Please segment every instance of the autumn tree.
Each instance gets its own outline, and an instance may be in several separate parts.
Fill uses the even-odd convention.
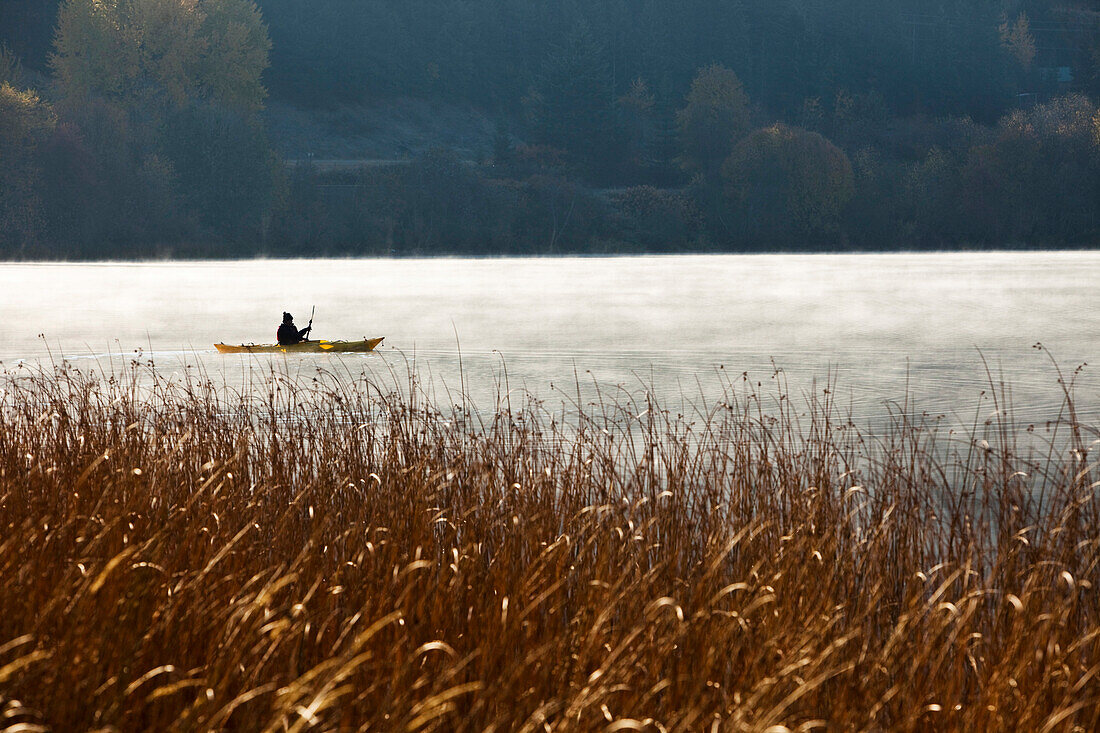
[[[6,83],[0,84],[0,188],[0,243],[2,250],[10,254],[33,241],[41,222],[39,187],[40,172],[35,153],[38,147],[52,131],[56,124],[56,115],[34,92],[19,90]]]
[[[716,64],[701,69],[696,76],[686,97],[686,106],[678,112],[677,119],[682,148],[682,164],[689,171],[703,174],[708,179],[714,178],[735,144],[748,130],[750,122],[749,101],[737,76],[732,70]]]
[[[60,7],[52,66],[63,98],[58,106],[76,126],[72,135],[57,138],[55,164],[76,157],[63,152],[85,150],[92,160],[91,178],[106,182],[98,199],[66,185],[64,175],[54,175],[53,198],[58,202],[83,200],[90,211],[106,213],[70,223],[58,236],[75,241],[78,232],[99,233],[101,238],[147,246],[153,238],[190,238],[188,233],[209,234],[223,240],[260,235],[278,178],[271,148],[256,114],[266,95],[261,79],[271,46],[258,7],[250,0],[67,0]]]
[[[260,78],[267,65],[271,45],[258,9],[251,0],[68,0],[60,7],[52,66],[62,90],[69,96],[82,97],[95,94],[126,107],[177,109],[191,101],[206,99],[231,108],[253,110],[261,107],[265,94]]]
[[[722,168],[727,196],[737,220],[736,227],[753,240],[788,241],[792,238],[833,236],[837,232],[841,214],[854,191],[853,169],[846,154],[820,134],[781,124],[776,124],[752,133],[737,144]]]
[[[238,110],[259,110],[262,106],[266,95],[261,76],[268,66],[268,55],[272,45],[258,7],[250,0],[203,0],[202,9],[204,16],[201,32],[206,41],[206,51],[201,60],[200,69],[203,97],[223,105]]]
[[[1022,69],[1026,71],[1030,69],[1037,52],[1036,42],[1030,31],[1030,24],[1026,14],[1021,13],[1014,22],[1010,23],[1007,17],[1003,17],[999,29],[1000,42],[1003,48],[1015,59]]]
[[[147,106],[163,100],[179,106],[198,94],[197,66],[205,44],[198,34],[201,21],[196,0],[68,0],[59,10],[56,50],[52,63],[59,84],[67,95],[81,98],[95,94],[128,106]]]

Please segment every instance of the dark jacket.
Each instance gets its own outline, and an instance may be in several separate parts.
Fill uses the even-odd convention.
[[[281,345],[292,345],[304,341],[309,329],[307,328],[299,331],[292,322],[284,322],[279,327],[277,331],[277,342]]]

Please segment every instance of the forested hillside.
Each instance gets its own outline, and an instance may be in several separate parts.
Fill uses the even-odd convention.
[[[0,253],[14,257],[501,252],[552,252],[1090,246],[1096,241],[1100,183],[1100,3],[1047,0],[733,0],[467,0],[313,0],[5,0],[0,5]],[[435,123],[408,128],[417,115]]]

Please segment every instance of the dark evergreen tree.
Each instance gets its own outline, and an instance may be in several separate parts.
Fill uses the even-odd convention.
[[[585,161],[595,161],[609,143],[610,105],[613,91],[609,67],[604,57],[604,50],[597,42],[587,24],[580,22],[572,31],[561,46],[554,48],[545,60],[538,78],[524,101],[532,131],[537,141],[564,149]]]

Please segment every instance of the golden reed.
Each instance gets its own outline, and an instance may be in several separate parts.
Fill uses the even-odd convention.
[[[1100,728],[1100,520],[1088,442],[1094,434],[1067,410],[1033,431],[1012,424],[997,389],[995,411],[960,435],[935,418],[901,411],[873,434],[862,433],[838,410],[827,386],[796,407],[782,390],[764,396],[742,378],[726,382],[726,399],[669,412],[643,393],[603,396],[556,413],[530,397],[481,412],[435,409],[411,379],[406,389],[328,372],[297,379],[275,370],[238,391],[201,375],[172,379],[137,363],[117,376],[85,374],[70,367],[10,370],[4,377],[0,426],[0,730],[496,731],[1093,730]]]

